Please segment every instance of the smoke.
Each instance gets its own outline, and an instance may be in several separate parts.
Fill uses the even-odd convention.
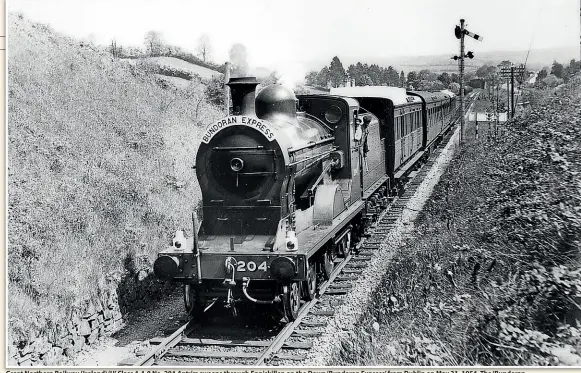
[[[278,80],[278,83],[290,89],[295,89],[299,85],[303,84],[305,75],[307,71],[306,67],[302,63],[296,62],[286,62],[277,64],[276,68]]]
[[[306,67],[303,63],[293,60],[296,55],[292,54],[290,50],[288,50],[277,56],[278,61],[268,67],[273,73],[266,80],[267,84],[275,83],[280,84],[292,90],[293,90],[299,85],[304,84],[305,75],[308,71]],[[241,43],[236,43],[229,49],[229,57],[231,65],[231,77],[243,77],[252,75],[248,61],[248,52],[246,46]],[[253,70],[257,67],[253,66]]]
[[[247,76],[248,72],[247,50],[245,46],[240,43],[235,43],[231,48],[229,52],[230,62],[232,66],[231,71],[231,77],[242,77]]]

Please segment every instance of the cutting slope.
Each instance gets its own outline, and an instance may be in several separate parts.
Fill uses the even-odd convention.
[[[178,227],[189,227],[189,215],[196,203],[197,187],[192,167],[198,142],[197,135],[199,125],[216,119],[219,113],[205,101],[203,84],[192,84],[187,95],[155,85],[155,78],[123,61],[113,60],[110,55],[58,34],[46,26],[29,22],[20,16],[10,15],[8,19],[9,42],[8,77],[8,238],[9,313],[10,337],[14,343],[45,333],[65,319],[71,306],[100,291],[107,283],[107,275],[116,272],[121,277],[147,267],[157,251],[170,240],[169,235]]]

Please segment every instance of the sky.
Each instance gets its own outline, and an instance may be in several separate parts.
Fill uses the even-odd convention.
[[[313,61],[330,61],[333,56],[364,61],[373,57],[382,58],[457,53],[458,43],[452,31],[461,18],[465,18],[468,30],[483,35],[483,43],[467,38],[467,47],[475,51],[528,50],[532,41],[532,48],[545,48],[567,46],[580,46],[580,0],[360,0],[356,1],[334,0],[203,0],[7,0],[8,12],[21,12],[31,20],[47,23],[55,30],[76,38],[90,38],[100,44],[109,44],[114,37],[120,45],[142,46],[145,33],[150,30],[160,31],[167,42],[194,52],[200,35],[204,33],[208,35],[213,49],[211,59],[219,63],[227,61],[229,48],[236,42],[247,46],[249,64],[288,72],[288,75],[304,75],[307,66]]]

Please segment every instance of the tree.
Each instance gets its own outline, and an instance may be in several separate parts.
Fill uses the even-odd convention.
[[[447,72],[443,72],[443,73],[439,75],[437,79],[445,85],[445,86],[449,86],[449,85],[452,81],[450,76]]]
[[[197,47],[198,56],[199,54],[202,58],[205,63],[206,62],[210,55],[212,49],[209,37],[207,34],[203,34],[199,37]]]
[[[544,84],[543,81],[549,74],[547,71],[547,69],[543,69],[537,73],[537,78],[535,81],[535,85],[540,85]]]
[[[220,76],[213,76],[209,81],[205,89],[205,94],[208,99],[211,103],[220,107],[224,106],[224,92],[223,87],[224,89],[223,78]]]
[[[464,76],[464,80],[465,84],[471,80],[475,78],[475,74],[472,72],[466,71]]]
[[[392,66],[389,66],[387,70],[387,85],[395,87],[399,86],[400,82],[399,74],[397,72]]]
[[[231,73],[233,77],[239,77],[246,76],[248,71],[247,52],[246,48],[243,44],[237,43],[231,47],[229,53],[230,61],[232,65]]]
[[[309,86],[312,86],[317,84],[317,77],[318,73],[316,71],[312,71],[308,73],[307,74],[305,77],[305,84]]]
[[[576,61],[575,59],[571,59],[570,62],[568,69],[568,73],[569,75],[573,75],[581,71],[581,61],[577,62]]]
[[[405,75],[403,69],[400,74],[399,81],[400,81],[400,85],[398,86],[403,87],[405,88],[406,86],[406,80]]]
[[[560,78],[552,74],[542,80],[542,82],[546,85],[550,87],[555,87],[563,83],[563,79]]]
[[[330,80],[333,87],[339,87],[344,83],[345,79],[345,71],[342,64],[336,55],[332,60],[329,68]]]
[[[420,71],[418,75],[418,79],[421,80],[433,81],[437,80],[437,75],[433,73],[429,70],[428,69],[424,69]]]
[[[457,82],[453,82],[449,84],[448,89],[454,93],[457,94],[459,94],[460,86]]]
[[[412,84],[413,85],[418,79],[417,73],[414,71],[410,71],[407,76],[407,80],[408,84]]]
[[[373,82],[369,75],[365,74],[362,77],[362,85],[365,86],[371,86],[375,84]]]
[[[348,68],[346,72],[346,73],[348,77],[351,81],[355,80],[356,84],[359,79],[357,69],[355,65],[351,64]]]
[[[420,80],[420,81],[416,83],[416,87],[415,87],[417,90],[434,91],[445,89],[446,87],[442,82],[438,81]]]
[[[111,42],[111,44],[109,49],[114,58],[119,58],[120,56],[122,51],[122,47],[117,45],[117,43],[115,39],[114,38]]]
[[[510,67],[512,66],[512,62],[509,60],[505,60],[501,62],[498,66],[498,68],[506,67]]]
[[[362,63],[361,62],[357,62],[357,63],[355,66],[355,82],[357,86],[363,85],[363,81],[362,80],[364,75],[366,71]]]
[[[370,65],[367,73],[368,75],[371,79],[373,83],[373,85],[381,85],[381,80],[382,70],[378,65],[374,64]]]
[[[274,71],[267,77],[261,80],[260,84],[263,86],[265,86],[278,83],[279,79],[278,73],[275,71]]]
[[[165,55],[173,56],[174,55],[179,55],[183,53],[181,47],[172,45],[166,45],[162,50],[162,54]]]
[[[476,76],[480,78],[489,79],[490,79],[491,75],[495,73],[496,71],[496,67],[494,66],[485,64],[476,70]]]
[[[161,33],[157,31],[148,31],[145,35],[144,39],[144,43],[146,48],[146,54],[153,56],[157,56],[161,55],[164,45],[163,37]]]
[[[321,69],[321,70],[317,75],[316,84],[319,86],[323,87],[327,87],[330,80],[330,73],[329,68],[326,66]]]
[[[559,63],[556,61],[554,61],[551,70],[551,74],[557,77],[558,78],[563,78],[563,74],[564,70],[563,65]]]
[[[455,73],[452,73],[450,76],[452,82],[457,83],[459,83],[459,75]]]

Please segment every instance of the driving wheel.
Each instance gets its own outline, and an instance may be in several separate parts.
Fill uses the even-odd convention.
[[[301,297],[301,291],[299,282],[293,282],[286,286],[288,290],[283,294],[285,315],[289,322],[294,321],[298,316],[301,305],[300,303]]]
[[[334,249],[330,248],[324,253],[323,258],[323,271],[324,277],[325,279],[329,279],[335,265],[334,262],[336,255],[334,255],[333,250]]]

